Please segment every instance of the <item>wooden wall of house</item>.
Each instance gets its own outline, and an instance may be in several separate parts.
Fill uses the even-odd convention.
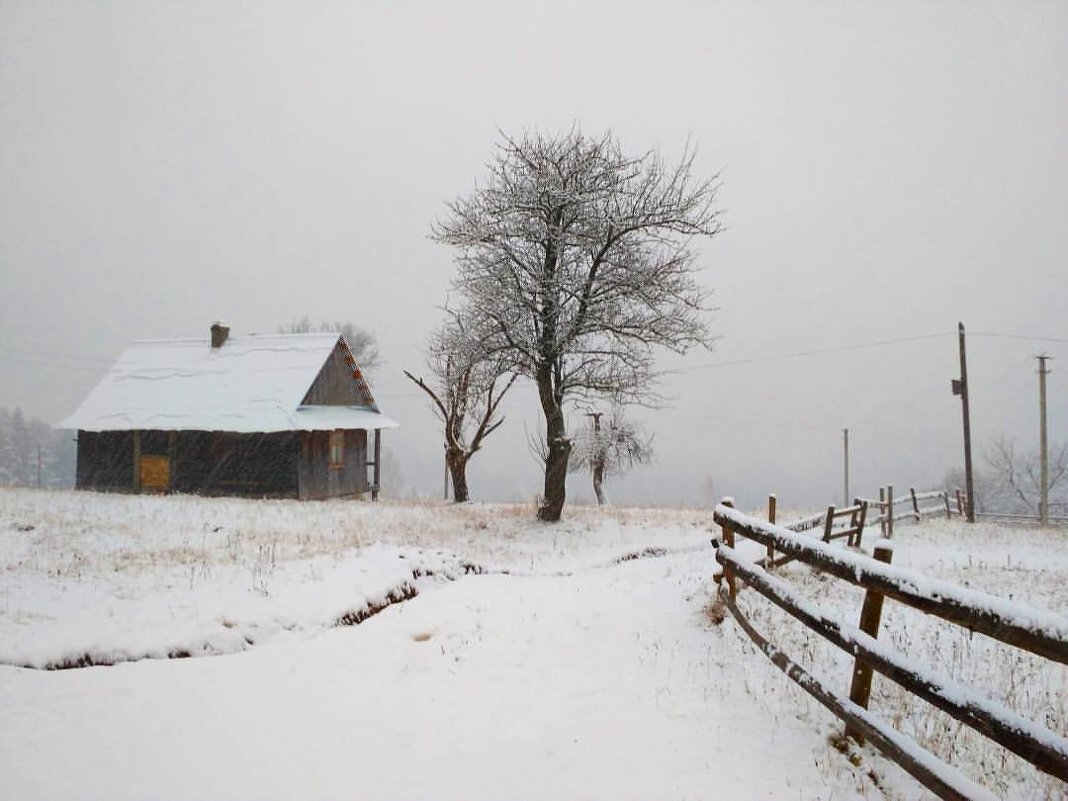
[[[362,494],[369,490],[367,479],[367,432],[363,430],[348,430],[344,432],[344,458],[341,466],[330,466],[329,441],[330,431],[302,432],[299,465],[300,499],[317,499],[333,497],[350,497]]]
[[[206,495],[227,495],[257,497],[298,497],[298,477],[299,434],[293,432],[249,433],[183,431],[177,434],[173,466],[172,491]]]
[[[366,384],[347,349],[343,348],[339,342],[328,358],[302,401],[303,405],[343,405],[374,406],[374,401]]]
[[[343,431],[343,459],[340,465],[330,465],[329,432],[282,432],[263,434],[188,431],[172,432],[147,431],[137,432],[79,432],[76,486],[80,489],[130,492],[138,490],[138,463],[135,456],[166,459],[169,479],[168,491],[193,494],[317,499],[335,497],[353,497],[368,492],[368,433],[363,430]]]
[[[76,488],[105,491],[131,491],[134,487],[134,439],[132,431],[100,432],[78,431],[77,443]]]

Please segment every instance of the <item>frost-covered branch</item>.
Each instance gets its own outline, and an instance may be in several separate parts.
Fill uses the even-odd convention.
[[[476,327],[458,313],[446,308],[446,322],[432,335],[427,348],[427,367],[431,377],[431,382],[406,370],[404,374],[429,397],[435,414],[443,424],[445,458],[452,479],[455,502],[462,502],[469,499],[465,469],[472,456],[480,450],[485,439],[505,421],[498,415],[499,405],[517,377],[499,353],[488,350]]]
[[[716,202],[718,178],[695,177],[695,151],[688,145],[678,163],[670,164],[654,151],[635,157],[625,155],[612,133],[590,138],[576,128],[559,137],[530,132],[519,138],[504,135],[488,168],[488,177],[469,195],[449,203],[447,216],[432,229],[432,238],[455,249],[458,271],[452,287],[463,299],[464,315],[482,321],[484,347],[511,360],[515,371],[535,380],[546,422],[546,484],[542,520],[558,520],[564,501],[564,486],[570,449],[561,408],[568,399],[594,395],[639,402],[656,397],[653,354],[658,347],[682,353],[691,347],[711,344],[706,323],[707,293],[697,280],[695,239],[716,236],[722,229]]]

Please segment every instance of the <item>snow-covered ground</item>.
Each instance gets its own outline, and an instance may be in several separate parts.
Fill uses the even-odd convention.
[[[855,765],[828,744],[841,727],[752,648],[730,619],[712,626],[704,613],[713,593],[710,511],[569,508],[564,524],[538,525],[529,506],[275,502],[0,490],[0,798],[551,798],[916,799],[926,797],[907,776],[868,751]],[[1068,557],[1060,544],[1068,533],[934,522],[900,530],[894,562],[1059,611],[1068,608]],[[1068,684],[1063,668],[1002,653],[976,638],[947,639],[890,604],[886,635],[968,679],[1063,735]],[[872,704],[909,732],[950,750],[949,759],[1008,798],[1061,798],[1065,786],[998,756],[877,682]],[[755,597],[742,599],[766,633],[822,675],[848,680],[848,662]],[[827,584],[799,565],[782,573],[851,619],[859,607],[855,591]],[[56,671],[34,669],[89,662],[118,664]],[[976,756],[1001,768],[970,764]]]

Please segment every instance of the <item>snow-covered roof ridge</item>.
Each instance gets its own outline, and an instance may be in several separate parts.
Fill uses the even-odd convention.
[[[372,406],[301,406],[303,400],[336,347],[344,340],[340,332],[293,334],[253,334],[228,336],[220,347],[212,347],[210,337],[138,340],[130,344],[77,410],[58,427],[94,431],[123,430],[213,430],[251,433],[295,430],[366,429],[391,428],[398,426]]]

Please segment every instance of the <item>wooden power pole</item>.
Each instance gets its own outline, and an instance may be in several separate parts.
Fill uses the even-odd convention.
[[[961,395],[962,407],[966,492],[966,518],[969,523],[975,523],[975,506],[970,427],[969,400],[966,361],[965,326],[960,321],[959,326],[959,353],[961,377],[951,381],[953,395]]]
[[[849,428],[843,428],[844,468],[844,487],[843,506],[850,507],[849,472]]]
[[[1049,524],[1049,510],[1048,491],[1049,487],[1048,472],[1047,410],[1046,401],[1046,376],[1049,372],[1045,364],[1051,357],[1044,355],[1036,357],[1039,361],[1040,419],[1040,494],[1039,513],[1041,525],[1045,526]]]

